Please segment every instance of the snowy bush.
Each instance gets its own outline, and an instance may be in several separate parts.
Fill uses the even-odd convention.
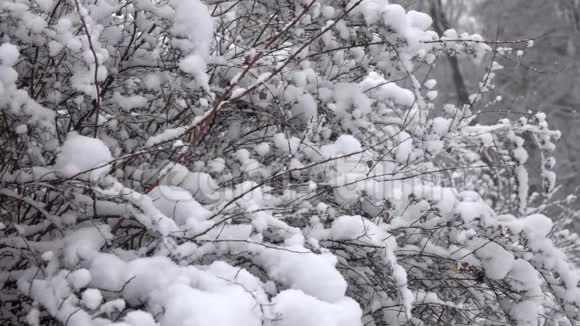
[[[504,118],[492,126],[473,123],[493,95],[493,77],[502,64],[496,60],[497,44],[451,30],[439,35],[430,30],[430,16],[379,0],[202,1],[198,0],[5,0],[0,3],[0,135],[3,153],[0,165],[0,322],[6,324],[214,326],[490,325],[575,325],[579,319],[580,275],[564,252],[553,244],[571,238],[542,213],[556,188],[552,152],[560,133],[550,129],[542,112],[513,122]],[[470,58],[488,68],[466,106],[435,105],[437,78],[429,70],[444,53]],[[535,142],[542,158],[542,193],[529,190],[525,142]]]

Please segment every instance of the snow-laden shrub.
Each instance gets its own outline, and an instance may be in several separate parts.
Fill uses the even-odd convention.
[[[0,111],[2,150],[0,182],[0,292],[2,324],[215,326],[252,325],[290,326],[423,325],[575,325],[580,301],[579,276],[566,254],[555,246],[552,231],[553,220],[541,214],[555,187],[554,160],[550,154],[560,133],[550,130],[544,114],[484,126],[474,123],[493,89],[494,72],[501,68],[493,48],[479,36],[447,31],[443,36],[429,30],[431,17],[382,0],[201,1],[99,0],[8,0],[0,2]],[[442,53],[463,56],[489,66],[466,106],[436,105],[436,80],[429,68]],[[535,142],[542,158],[543,193],[529,191],[525,142]]]

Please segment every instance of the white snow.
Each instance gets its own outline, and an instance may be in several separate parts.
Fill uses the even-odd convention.
[[[10,67],[15,65],[18,60],[19,56],[19,52],[17,47],[15,45],[8,43],[4,43],[0,45],[0,65],[8,66]]]
[[[180,49],[185,54],[185,58],[181,60],[179,66],[182,71],[193,75],[197,82],[207,91],[209,91],[208,78],[206,74],[206,60],[208,59],[211,40],[213,33],[213,20],[206,5],[198,0],[172,0],[172,4],[175,10],[174,23],[172,31],[176,37],[172,41],[173,45]]]
[[[333,304],[327,302],[321,301],[298,290],[287,290],[282,292],[272,299],[274,306],[274,314],[280,317],[272,324],[276,326],[317,326],[321,325],[336,326],[362,326],[362,311],[356,302],[349,298],[345,298]]]
[[[140,310],[136,310],[138,311],[131,311],[124,316],[124,321],[130,325],[133,326],[155,326],[159,325],[155,322],[155,320],[151,314]]]
[[[361,82],[361,88],[365,91],[370,90],[378,99],[389,100],[401,105],[410,106],[415,102],[415,97],[412,91],[401,87],[393,82],[388,82],[386,79],[376,72],[370,72],[368,76]]]
[[[538,304],[535,302],[526,300],[519,302],[512,306],[509,312],[511,316],[514,320],[518,322],[518,325],[532,325],[537,322],[539,310]]]
[[[175,220],[178,225],[187,225],[193,227],[197,226],[198,222],[205,221],[212,213],[206,209],[193,198],[190,192],[182,188],[174,186],[157,186],[147,195],[152,199],[155,206],[165,215]]]
[[[259,258],[272,278],[289,287],[303,291],[303,292],[320,300],[332,303],[339,301],[344,298],[347,284],[343,277],[335,268],[336,258],[329,254],[325,254],[317,255],[300,246],[295,245],[278,249],[264,249]]]
[[[480,257],[486,276],[491,279],[498,280],[504,279],[511,270],[515,260],[513,255],[495,242],[489,242],[475,252],[476,256]]]
[[[88,268],[92,276],[90,284],[91,287],[112,291],[120,291],[124,286],[127,280],[125,275],[126,263],[117,256],[113,254],[102,253],[95,256],[89,263]]]
[[[159,90],[161,86],[161,80],[159,76],[156,74],[152,73],[147,75],[144,77],[143,82],[145,86],[146,87],[151,90]]]
[[[330,144],[322,146],[320,150],[323,156],[329,158],[346,155],[362,151],[362,147],[359,141],[354,137],[350,135],[342,135],[337,138],[334,144]]]
[[[41,10],[48,13],[52,7],[53,5],[53,0],[36,0],[36,2],[39,6]]]
[[[196,200],[204,204],[216,202],[221,194],[217,191],[219,187],[217,183],[210,174],[203,172],[190,172],[185,166],[178,164],[171,164],[165,168],[160,183],[161,185],[176,186],[188,191]],[[210,164],[210,168],[215,168],[220,169],[225,162],[221,160],[217,160]]]
[[[335,14],[335,8],[331,6],[323,6],[321,11],[323,16],[328,19],[330,19],[334,18]]]
[[[147,106],[147,100],[145,97],[138,95],[124,96],[117,92],[113,94],[112,100],[124,110],[129,111],[136,108],[142,108]]]
[[[95,224],[93,225],[82,227],[67,235],[64,239],[64,264],[70,267],[74,267],[82,260],[92,259],[96,252],[112,238],[109,225]],[[95,275],[91,273],[93,277]]]
[[[59,172],[62,176],[67,177],[89,178],[91,180],[96,180],[105,175],[109,172],[110,168],[109,163],[113,160],[110,150],[101,140],[80,135],[75,132],[72,132],[67,135],[67,138],[63,144],[57,157],[55,165],[55,170]]]
[[[397,135],[398,141],[396,145],[395,156],[399,162],[404,163],[408,161],[412,153],[413,149],[413,139],[407,132],[403,131]]]
[[[82,301],[83,305],[87,307],[88,309],[95,310],[100,306],[103,300],[103,297],[99,289],[90,289],[86,289],[82,294]]]
[[[384,10],[383,15],[383,19],[385,24],[393,29],[394,31],[404,35],[406,31],[408,24],[405,9],[401,6],[397,4],[388,4]],[[413,17],[413,15],[410,16]]]
[[[295,154],[297,152],[300,145],[300,141],[301,140],[296,137],[292,137],[288,140],[286,137],[283,133],[279,133],[273,136],[273,142],[275,147],[279,150],[285,153]]]
[[[172,4],[175,10],[175,14],[173,32],[178,37],[187,39],[188,42],[180,42],[174,41],[179,48],[186,53],[193,53],[199,56],[196,60],[200,60],[205,67],[205,59],[209,54],[209,48],[213,31],[213,20],[207,7],[204,3],[199,0],[173,0]]]
[[[353,240],[370,241],[373,245],[381,242],[385,235],[383,231],[375,224],[361,216],[341,216],[334,220],[330,230],[331,236],[332,239],[337,241],[348,240]]]
[[[177,139],[183,135],[188,129],[184,127],[179,127],[175,128],[167,129],[160,133],[154,136],[151,136],[147,141],[145,145],[147,147],[151,147],[167,141]]]
[[[15,128],[15,132],[18,134],[23,134],[27,133],[28,129],[29,128],[25,125],[24,124],[20,125]]]
[[[262,143],[261,143],[255,146],[254,149],[258,155],[263,156],[265,156],[270,151],[270,147],[269,143],[264,143],[266,142]]]
[[[68,278],[70,282],[72,287],[75,289],[80,289],[84,288],[88,286],[91,280],[91,275],[89,271],[89,270],[82,268],[83,269],[76,270],[70,274],[69,278]]]
[[[522,134],[531,133],[538,140],[544,191],[558,190],[554,151],[560,133],[549,129],[547,114],[489,125],[469,125],[477,113],[468,107],[439,103],[438,94],[448,93],[430,66],[438,56],[456,52],[464,65],[492,49],[480,35],[447,30],[442,37],[430,30],[433,18],[385,0],[314,1],[296,0],[281,6],[275,1],[134,0],[127,5],[115,0],[92,1],[59,8],[51,18],[55,0],[0,1],[0,114],[16,137],[3,143],[8,170],[0,172],[1,198],[0,246],[25,255],[0,255],[8,270],[0,272],[1,302],[5,295],[24,296],[30,303],[25,320],[35,326],[46,316],[68,326],[300,326],[425,325],[457,322],[541,325],[563,313],[575,315],[580,304],[579,273],[552,240],[562,221],[541,214],[548,206],[528,199],[530,161]],[[502,66],[494,61],[480,88],[485,95],[472,94],[480,109],[499,104],[491,80]],[[218,128],[201,142],[188,143],[184,137],[213,112],[220,110]],[[481,169],[489,149],[516,164],[515,168]],[[98,137],[94,138],[94,102],[100,98]],[[500,54],[522,56],[524,50],[499,47]],[[311,9],[293,23],[291,19],[311,5]],[[344,10],[356,3],[358,7],[343,16]],[[17,162],[9,153],[24,154]]]
[[[205,74],[206,64],[202,57],[198,55],[193,54],[188,56],[181,60],[179,66],[182,71],[189,73],[195,76],[199,76]]]
[[[211,172],[217,173],[221,173],[225,168],[226,167],[225,160],[222,158],[216,158],[208,162],[208,166]]]
[[[351,112],[356,109],[364,114],[370,112],[371,108],[371,103],[367,96],[363,92],[360,88],[355,85],[351,84],[344,83],[340,83],[335,85],[335,92],[334,94],[336,103],[336,107],[335,111],[340,115],[345,115]]]
[[[435,87],[437,85],[437,81],[434,79],[431,79],[427,80],[424,84],[424,85],[427,89],[431,89]]]
[[[299,98],[296,104],[292,105],[292,110],[293,116],[307,123],[310,122],[313,118],[317,116],[317,103],[313,96],[307,93]]]

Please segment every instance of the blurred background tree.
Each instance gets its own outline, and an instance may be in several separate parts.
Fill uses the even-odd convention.
[[[487,40],[509,41],[518,40],[532,40],[531,44],[524,42],[510,44],[498,43],[496,48],[512,47],[514,51],[496,52],[505,68],[497,73],[495,79],[496,87],[494,95],[501,95],[501,100],[490,106],[473,108],[481,112],[478,120],[495,121],[504,117],[515,118],[519,115],[530,117],[529,111],[542,111],[547,114],[551,125],[563,132],[555,153],[557,161],[558,182],[562,188],[560,194],[578,193],[577,188],[580,182],[580,97],[580,0],[508,0],[420,0],[399,2],[410,8],[430,13],[434,20],[433,28],[440,34],[453,25],[459,32],[479,33]],[[444,103],[466,103],[466,94],[472,94],[477,90],[480,73],[474,67],[454,58],[440,61],[436,68],[438,76],[447,76],[438,80],[440,88],[439,100]],[[529,162],[531,173],[531,192],[541,187],[540,167],[536,166],[540,160],[532,157]],[[490,60],[482,60],[480,69],[485,69]],[[580,223],[573,221],[574,229],[580,230]],[[531,141],[527,146],[535,146]],[[578,202],[572,206],[578,208]]]
[[[580,168],[580,115],[578,111],[580,102],[580,87],[578,83],[580,67],[579,55],[580,45],[580,1],[574,0],[545,1],[539,0],[513,0],[507,1],[489,0],[479,2],[473,12],[478,15],[476,19],[484,21],[491,26],[498,26],[498,34],[501,39],[518,39],[535,38],[534,47],[525,52],[519,59],[511,60],[511,64],[498,77],[499,91],[505,99],[502,109],[523,112],[531,108],[546,112],[551,120],[554,127],[561,130],[563,134],[556,156],[558,160],[559,183],[572,192],[580,180],[577,172]],[[487,31],[482,31],[485,37],[494,37]]]

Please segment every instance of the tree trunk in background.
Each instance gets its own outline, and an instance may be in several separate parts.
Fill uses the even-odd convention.
[[[461,72],[459,62],[456,56],[447,56],[452,72],[452,77],[457,94],[458,105],[460,105],[469,103],[469,96],[462,73]],[[430,2],[430,10],[434,23],[433,25],[436,32],[441,35],[449,28],[449,24],[442,6],[441,0],[434,0]]]

